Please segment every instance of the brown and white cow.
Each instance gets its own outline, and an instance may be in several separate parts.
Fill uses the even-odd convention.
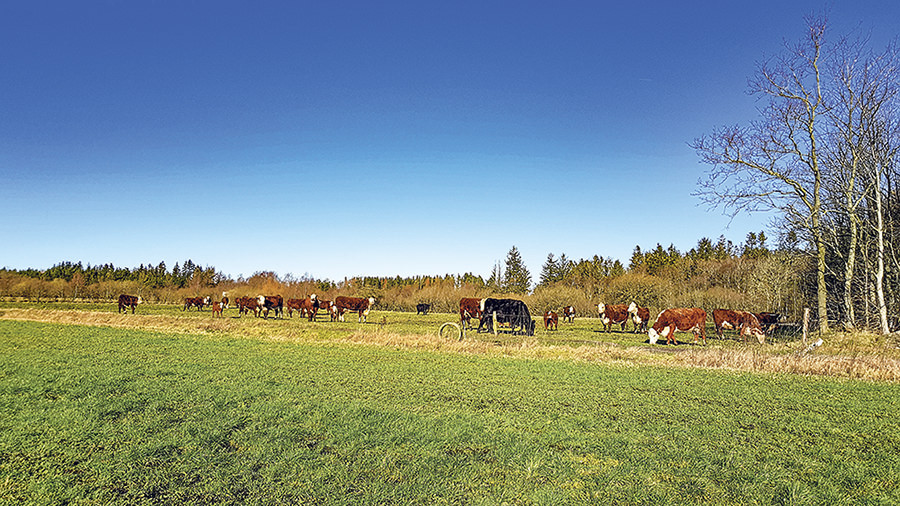
[[[121,294],[118,299],[118,311],[119,313],[123,312],[127,313],[128,306],[130,307],[134,315],[136,306],[142,303],[142,300],[140,296],[136,296]]]
[[[264,311],[264,316],[267,320],[270,309],[275,311],[274,317],[276,318],[280,315],[283,319],[283,310],[284,304],[282,295],[273,295],[271,296],[257,295],[257,303],[261,312]]]
[[[545,330],[558,330],[558,314],[552,311],[548,311],[543,314]]]
[[[184,299],[184,304],[183,311],[188,310],[192,307],[197,307],[199,312],[205,306],[210,305],[211,301],[211,298],[207,296],[208,297],[190,297]]]
[[[739,335],[745,342],[748,335],[755,337],[760,344],[765,343],[765,335],[755,314],[750,312],[724,309],[713,309],[713,317],[716,333],[719,339],[723,338],[724,330],[737,330]]]
[[[575,315],[575,310],[574,306],[566,306],[562,308],[563,320],[573,324]]]
[[[227,295],[227,291],[222,293],[222,298],[221,302],[223,309],[227,309],[229,306],[230,301]]]
[[[628,319],[628,306],[623,304],[611,305],[600,303],[598,307],[599,318],[604,326],[604,330],[608,332],[610,331],[613,324],[621,324],[621,331],[625,331]]]
[[[477,298],[462,298],[460,301],[460,321],[466,328],[470,328],[470,322],[473,318],[480,321],[482,316],[481,307],[481,299]]]
[[[219,316],[217,317],[222,317],[225,304],[221,302],[214,302],[212,305],[212,316],[214,317]]]
[[[649,344],[655,344],[658,340],[660,336],[666,337],[667,344],[671,343],[678,344],[674,336],[675,331],[686,332],[691,332],[694,336],[694,342],[698,342],[698,338],[702,338],[704,344],[706,344],[706,332],[705,328],[706,320],[706,313],[703,309],[697,308],[677,308],[663,310],[657,318],[653,326],[648,330]]]
[[[292,299],[288,301],[289,315],[291,311],[291,301],[298,301],[296,304],[296,308],[300,313],[301,317],[306,316],[309,321],[315,321],[318,309],[320,304],[315,294],[312,295],[304,299]]]
[[[639,307],[633,302],[629,305],[628,310],[631,319],[634,325],[633,333],[643,332],[647,331],[647,327],[650,316],[649,308],[643,307]]]
[[[374,297],[364,298],[338,296],[334,301],[340,321],[344,321],[343,314],[345,311],[358,312],[358,321],[361,323],[366,320],[371,308],[374,305],[375,301]]]

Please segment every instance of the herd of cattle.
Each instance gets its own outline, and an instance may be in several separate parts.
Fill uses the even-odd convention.
[[[630,321],[633,333],[647,332],[650,344],[654,344],[663,336],[668,343],[678,344],[674,332],[691,332],[695,342],[702,340],[706,345],[706,311],[699,308],[677,308],[663,310],[649,329],[650,312],[648,308],[632,304],[598,305],[598,316],[605,332],[610,332],[613,325],[619,325],[624,333]],[[357,313],[359,323],[365,322],[376,299],[338,296],[332,301],[318,299],[314,293],[305,299],[284,299],[279,295],[235,298],[234,303],[240,317],[253,311],[254,316],[267,318],[272,311],[275,317],[283,317],[285,306],[291,318],[294,311],[314,322],[321,309],[334,321],[344,321],[345,312]],[[473,328],[472,320],[478,320],[477,332],[494,332],[494,325],[507,327],[512,334],[534,335],[536,325],[525,303],[517,299],[477,298],[461,298],[459,305],[460,322],[466,328]],[[744,341],[749,336],[763,344],[766,336],[774,330],[780,319],[780,314],[769,312],[756,313],[745,311],[715,309],[712,316],[717,335],[721,339],[725,330],[735,330]],[[195,307],[199,310],[210,306],[214,317],[221,316],[232,303],[224,292],[222,299],[214,302],[210,297],[193,297],[184,299],[183,312]],[[118,299],[119,312],[135,311],[136,306],[142,302],[140,297],[122,294]],[[558,330],[560,313],[548,310],[543,314],[544,328],[548,331]],[[575,316],[575,307],[566,305],[560,310],[564,322],[573,323]],[[417,314],[427,314],[430,304],[417,304]]]

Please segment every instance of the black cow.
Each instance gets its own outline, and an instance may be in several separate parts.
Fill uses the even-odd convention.
[[[416,305],[417,312],[417,316],[419,314],[427,315],[427,313],[430,308],[430,304],[424,303],[420,303]]]
[[[529,336],[534,336],[535,324],[525,303],[515,299],[498,299],[488,298],[482,300],[481,305],[482,317],[478,330],[480,331],[486,327],[486,331],[493,332],[493,320],[492,318],[495,312],[498,324],[508,324],[513,334],[525,334]]]

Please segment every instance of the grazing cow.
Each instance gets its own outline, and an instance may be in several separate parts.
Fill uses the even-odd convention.
[[[530,313],[525,303],[519,300],[513,299],[500,299],[486,298],[481,301],[480,309],[482,313],[481,321],[479,325],[478,332],[485,326],[488,332],[493,332],[493,316],[495,313],[498,324],[508,324],[513,334],[523,333],[529,336],[534,336],[535,322],[531,318]]]
[[[197,307],[200,312],[205,305],[210,305],[211,301],[211,297],[191,297],[184,299],[184,306],[183,311],[188,310],[192,307]]]
[[[573,324],[575,315],[575,310],[574,306],[567,306],[562,309],[563,315],[563,320]]]
[[[660,336],[666,337],[667,345],[671,342],[677,345],[678,343],[674,336],[675,331],[688,332],[692,332],[694,336],[694,342],[698,342],[698,337],[702,338],[704,345],[706,344],[706,333],[705,329],[706,319],[706,313],[703,309],[697,308],[678,308],[676,309],[667,309],[661,312],[657,318],[653,326],[649,329],[648,334],[650,344],[655,344],[658,340]]]
[[[777,313],[771,312],[762,312],[760,313],[754,313],[758,320],[765,334],[771,334],[776,329],[777,325],[781,319],[781,315]]]
[[[545,330],[558,330],[558,314],[552,311],[548,311],[543,314]]]
[[[633,333],[643,332],[647,331],[647,327],[650,316],[649,308],[643,307],[638,307],[633,301],[628,308],[628,312],[631,316],[631,319],[634,324]]]
[[[259,317],[259,306],[256,298],[248,297],[240,297],[235,300],[239,310],[239,317],[246,313],[253,312],[255,317]]]
[[[223,292],[222,295],[222,299],[221,301],[223,309],[227,309],[229,306],[229,299],[227,295],[227,292]]]
[[[416,305],[417,312],[417,316],[419,314],[427,315],[427,313],[430,308],[430,304],[424,303],[420,303]]]
[[[290,317],[292,318],[294,316],[292,314],[294,310],[301,312],[301,316],[303,316],[301,308],[301,304],[304,299],[287,299],[285,302],[285,307],[288,311]]]
[[[347,310],[358,313],[358,321],[361,323],[366,320],[371,308],[374,304],[376,300],[372,297],[368,298],[360,298],[339,296],[334,301],[340,321],[344,321],[343,313]]]
[[[765,335],[756,316],[751,312],[721,309],[715,309],[713,312],[713,317],[716,333],[719,339],[722,339],[725,330],[738,330],[738,333],[745,342],[747,336],[751,335],[757,339],[760,344],[763,344],[765,340]]]
[[[215,317],[217,316],[222,317],[223,315],[224,303],[218,302],[214,302],[212,305],[212,316]]]
[[[142,300],[140,296],[136,296],[121,294],[118,299],[118,311],[119,313],[123,312],[127,313],[127,308],[130,307],[134,315],[136,306],[142,303]]]
[[[470,322],[472,318],[480,320],[482,316],[481,309],[481,299],[475,298],[462,298],[460,301],[460,321],[466,328],[470,328]]]
[[[261,312],[264,311],[264,316],[267,320],[270,309],[275,311],[274,316],[276,319],[280,315],[283,319],[283,309],[284,303],[281,295],[268,296],[258,295],[257,298],[257,303]]]
[[[621,331],[625,331],[629,315],[627,306],[623,304],[611,305],[600,303],[598,306],[599,317],[603,325],[606,332],[610,331],[613,324],[621,324]]]

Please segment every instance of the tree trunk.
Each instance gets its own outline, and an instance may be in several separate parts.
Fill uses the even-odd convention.
[[[884,253],[885,249],[884,240],[884,227],[882,203],[881,182],[881,175],[879,170],[876,174],[876,186],[875,190],[876,210],[876,246],[877,264],[875,276],[875,282],[879,319],[882,334],[888,334],[890,331],[887,318],[887,309],[884,290]]]
[[[847,259],[845,267],[844,280],[844,325],[845,329],[852,330],[855,328],[855,315],[852,290],[858,235],[857,219],[851,211],[850,220],[850,236]]]

